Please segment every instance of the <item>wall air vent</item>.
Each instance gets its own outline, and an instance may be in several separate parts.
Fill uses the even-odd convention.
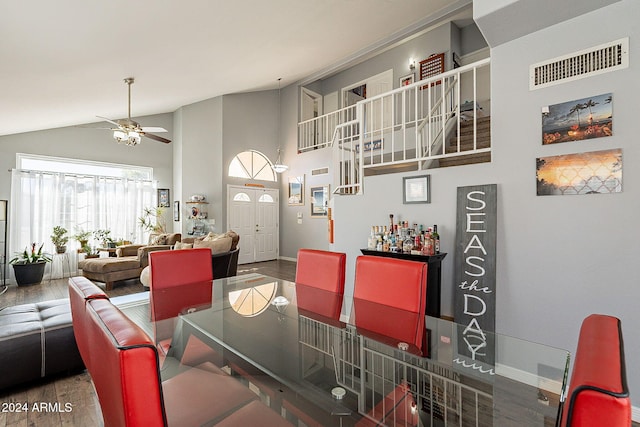
[[[530,90],[538,89],[599,74],[626,68],[628,67],[629,45],[629,37],[619,40],[538,63],[530,66]]]
[[[312,175],[319,175],[328,174],[329,170],[329,168],[327,167],[322,167],[324,168],[312,169],[311,174]]]

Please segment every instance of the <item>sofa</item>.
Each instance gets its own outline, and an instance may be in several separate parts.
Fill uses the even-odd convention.
[[[137,244],[132,244],[119,246],[116,250],[116,257],[96,258],[89,258],[79,261],[78,266],[82,271],[83,276],[91,280],[105,283],[106,290],[112,290],[115,282],[125,280],[139,278],[142,271],[148,264],[148,254],[153,251],[164,250],[168,250],[181,240],[181,233],[152,233],[149,238],[149,242],[145,245]]]

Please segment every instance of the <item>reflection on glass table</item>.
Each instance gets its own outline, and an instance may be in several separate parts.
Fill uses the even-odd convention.
[[[415,331],[402,330],[411,320],[403,313],[391,313],[385,305],[364,307],[377,316],[379,325],[369,322],[366,329],[356,318],[364,313],[362,306],[353,304],[351,316],[336,316],[336,309],[342,302],[332,293],[257,274],[213,280],[211,306],[184,308],[175,320],[175,328],[169,354],[184,362],[183,354],[194,337],[208,346],[210,361],[248,386],[268,405],[294,423],[301,421],[308,425],[372,425],[429,426],[433,425],[524,426],[554,426],[560,406],[560,396],[565,384],[569,355],[567,351],[510,337],[482,332],[473,343],[466,342],[462,333],[466,326],[427,316],[425,329],[417,341]],[[130,305],[122,308],[125,313],[141,318],[140,309]],[[172,375],[168,367],[162,375]]]

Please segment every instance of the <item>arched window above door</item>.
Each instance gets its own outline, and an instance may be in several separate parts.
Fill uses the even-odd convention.
[[[228,176],[249,179],[251,179],[276,182],[276,175],[272,168],[272,163],[266,156],[259,152],[254,150],[249,150],[240,153],[234,157],[229,166]]]

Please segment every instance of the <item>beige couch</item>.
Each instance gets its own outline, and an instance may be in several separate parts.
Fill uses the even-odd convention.
[[[83,276],[91,280],[105,283],[106,290],[112,290],[115,282],[130,279],[139,278],[141,272],[148,264],[148,256],[149,252],[161,250],[169,250],[174,245],[181,240],[181,233],[171,233],[169,234],[151,234],[149,240],[149,244],[145,245],[134,244],[119,246],[116,250],[116,257],[98,258],[93,258],[81,260],[77,265],[82,271]]]

